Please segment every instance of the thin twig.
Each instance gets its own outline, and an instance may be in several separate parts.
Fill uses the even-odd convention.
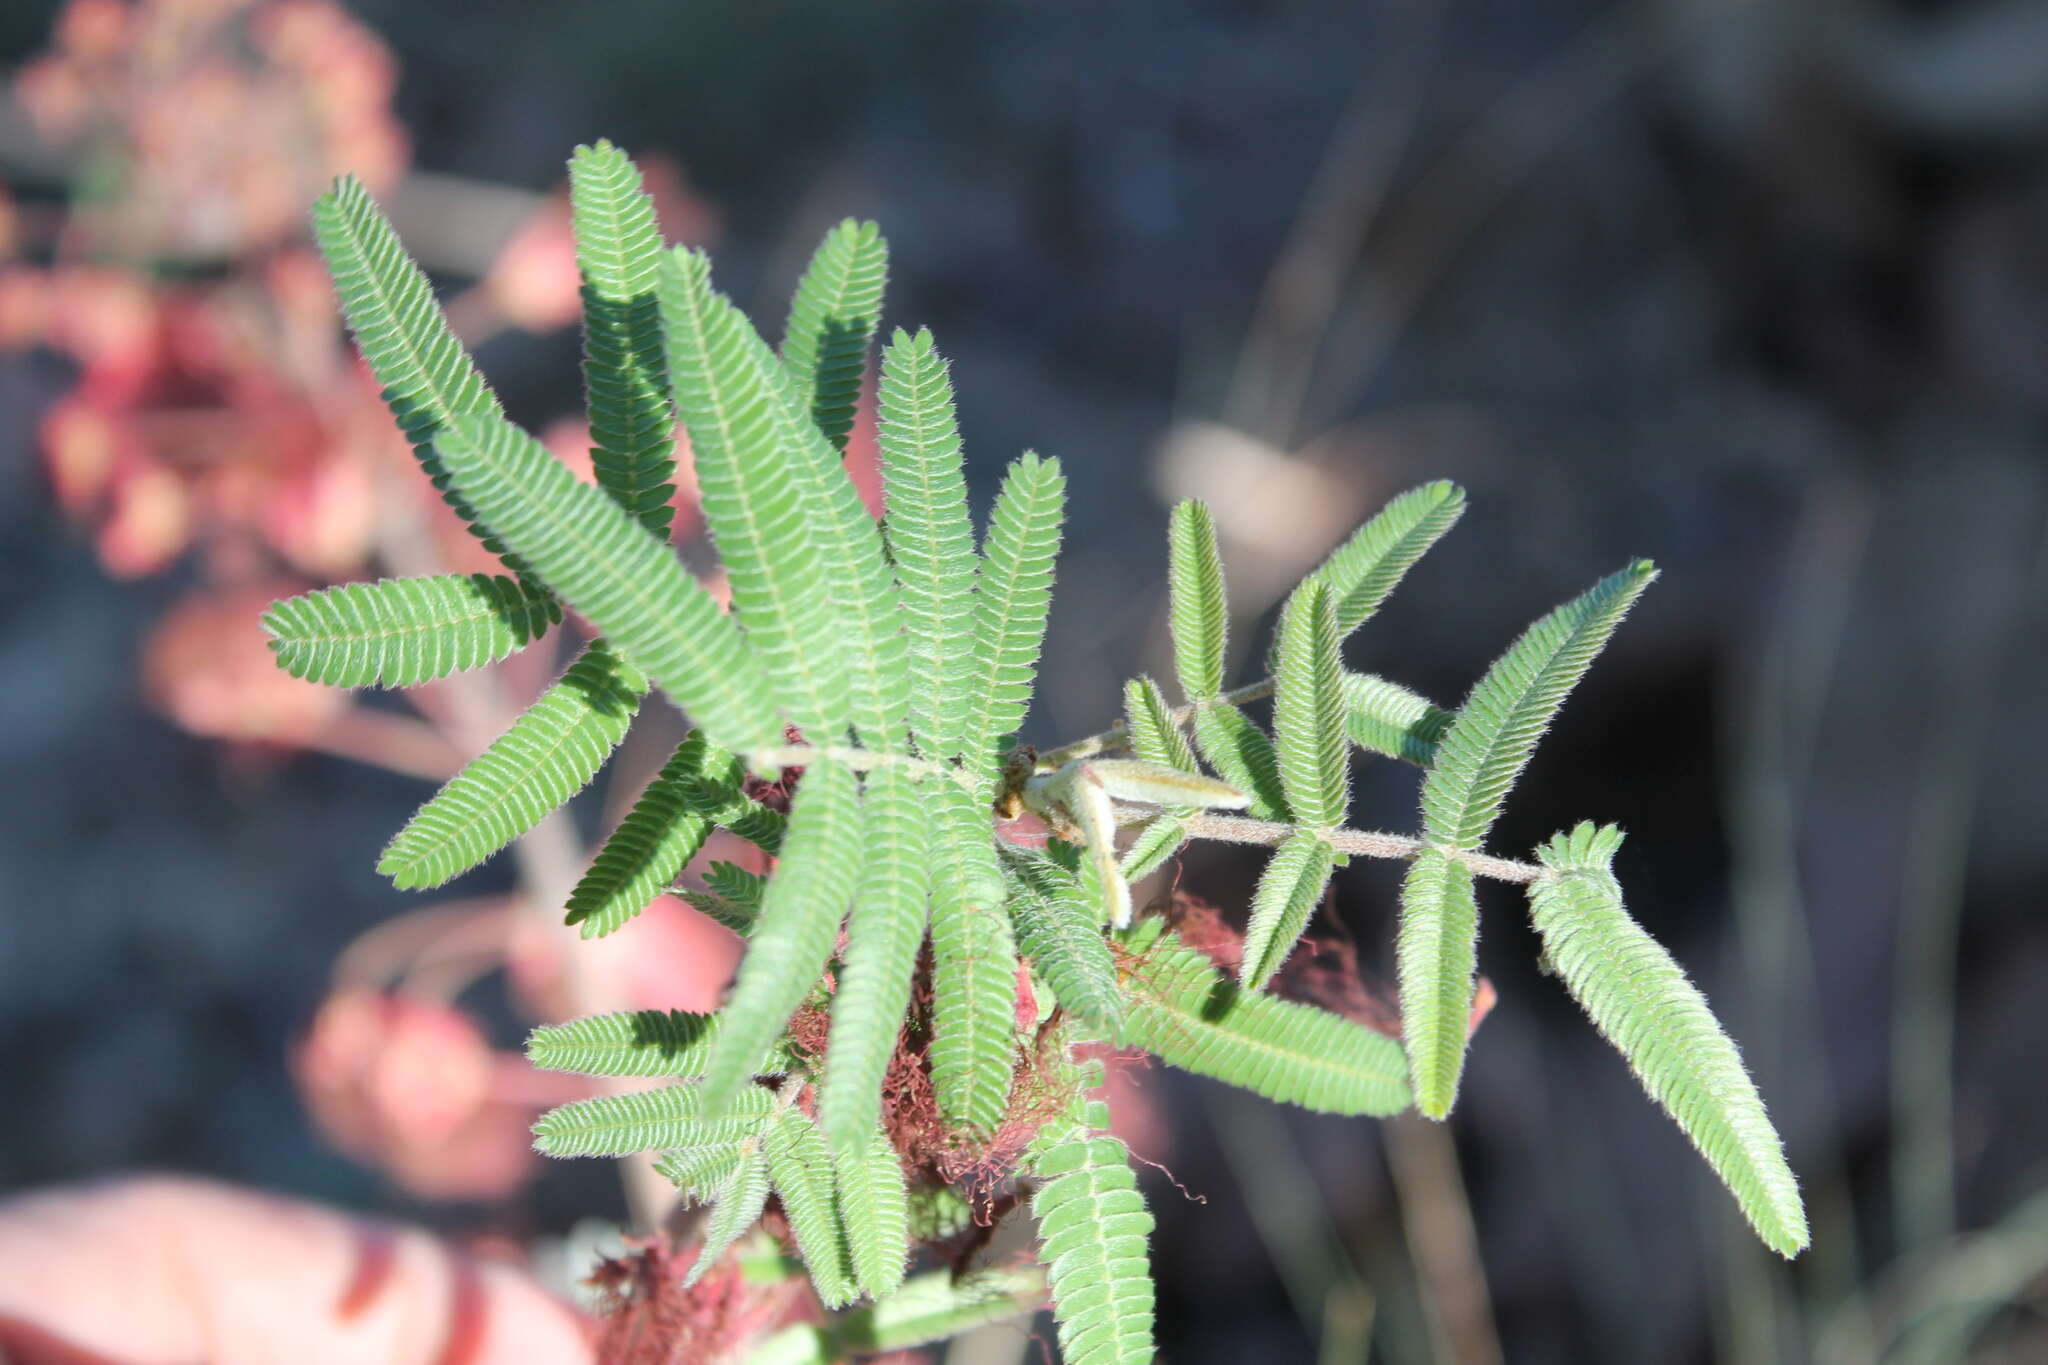
[[[1348,829],[1323,831],[1331,846],[1343,853],[1405,860],[1433,847],[1481,876],[1512,883],[1529,884],[1547,875],[1543,867],[1469,851],[1444,848],[1414,837]],[[1176,815],[1175,820],[1193,837],[1272,847],[1301,832],[1301,828],[1291,824],[1207,813]]]

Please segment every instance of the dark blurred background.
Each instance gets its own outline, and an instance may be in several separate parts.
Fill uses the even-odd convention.
[[[773,329],[809,246],[839,216],[876,217],[895,249],[887,325],[931,325],[952,360],[978,501],[1023,446],[1066,461],[1074,509],[1032,737],[1055,742],[1102,726],[1130,672],[1165,672],[1163,519],[1182,495],[1217,506],[1250,678],[1278,594],[1388,495],[1437,476],[1467,487],[1471,511],[1354,642],[1351,660],[1452,704],[1523,624],[1637,554],[1664,571],[1541,747],[1494,840],[1511,855],[1582,817],[1623,823],[1631,909],[1701,982],[1752,1063],[1807,1191],[1816,1244],[1791,1267],[1756,1246],[1699,1161],[1548,977],[1511,888],[1486,888],[1482,968],[1500,991],[1448,1127],[1311,1119],[1158,1070],[1142,1075],[1139,1151],[1172,1172],[1151,1182],[1166,1360],[1618,1361],[2048,1360],[2048,844],[2048,631],[2048,4],[1992,0],[1002,4],[316,4],[112,0],[4,7],[0,310],[0,696],[0,1043],[8,1094],[0,1189],[142,1167],[186,1169],[527,1242],[621,1210],[616,1183],[582,1168],[472,1182],[347,1159],[349,1112],[307,1118],[304,1039],[346,947],[419,903],[373,875],[375,853],[430,786],[353,760],[441,772],[452,732],[375,704],[339,716],[266,680],[254,615],[273,593],[390,567],[389,500],[417,506],[303,253],[302,210],[336,169],[362,171],[438,280],[514,417],[539,430],[581,411],[558,197],[571,145],[606,135],[661,168],[670,231],[714,246],[723,285]],[[1394,868],[1343,872],[1337,902],[1370,970],[1389,972]],[[1355,824],[1412,827],[1413,772],[1361,767]],[[1223,852],[1189,858],[1181,887],[1235,911],[1258,864]],[[545,851],[457,886],[486,900],[547,879]],[[516,1034],[502,990],[462,978],[454,994],[503,1041]],[[552,836],[557,864],[607,819],[601,793]]]

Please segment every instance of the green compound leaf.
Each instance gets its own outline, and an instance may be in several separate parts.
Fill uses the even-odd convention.
[[[565,1104],[542,1116],[534,1127],[537,1150],[554,1157],[615,1156],[644,1151],[718,1144],[733,1145],[759,1132],[774,1099],[769,1092],[753,1086],[740,1094],[720,1113],[712,1114],[705,1106],[701,1086],[685,1083],[646,1091],[600,1096]]]
[[[326,588],[276,602],[262,620],[279,666],[293,676],[336,687],[407,687],[497,663],[543,635],[561,616],[551,596],[514,578],[477,573],[391,579]]]
[[[711,745],[701,732],[692,730],[600,850],[591,867],[568,897],[566,923],[580,925],[583,938],[601,937],[615,931],[643,911],[700,850],[713,825],[695,798],[702,787],[692,777],[712,777],[731,763],[731,756]]]
[[[634,1076],[693,1078],[702,1076],[719,1029],[719,1016],[678,1011],[644,1010],[597,1015],[533,1029],[525,1046],[528,1061],[538,1069],[607,1077]],[[776,1045],[762,1057],[756,1075],[782,1074],[791,1066],[785,1047]]]
[[[1345,673],[1342,682],[1346,729],[1352,742],[1367,750],[1426,768],[1433,766],[1438,742],[1455,717],[1414,692],[1376,675]]]
[[[832,228],[814,254],[791,302],[781,357],[797,386],[801,408],[836,450],[843,450],[852,426],[868,350],[878,326],[888,270],[888,247],[875,223],[847,220]]]
[[[1281,844],[1266,867],[1255,894],[1244,945],[1242,981],[1249,990],[1262,990],[1288,957],[1322,897],[1336,864],[1337,852],[1324,838],[1311,831],[1300,831]]]
[[[777,417],[778,390],[748,343],[759,344],[751,325],[711,284],[709,260],[703,253],[678,248],[664,256],[657,281],[676,407],[690,433],[703,513],[728,575],[734,610],[746,629],[747,642],[763,661],[791,720],[823,743],[842,735],[849,721],[849,677],[815,521],[808,513],[805,476],[785,445]]]
[[[1061,1008],[1113,1037],[1123,1018],[1123,998],[1118,986],[1115,963],[1096,917],[1094,900],[1076,877],[1050,860],[1008,845],[1001,849],[1005,869],[1011,876],[1012,893],[1009,903],[1019,948],[1052,990]]]
[[[655,535],[666,537],[672,518],[675,413],[670,398],[655,281],[663,246],[652,202],[632,161],[609,141],[577,147],[569,164],[576,255],[582,280],[585,385],[593,464],[599,484]]]
[[[1645,1089],[1678,1123],[1736,1199],[1761,1241],[1788,1258],[1808,1246],[1809,1232],[1797,1184],[1756,1088],[1704,998],[1672,957],[1629,916],[1610,866],[1622,832],[1587,822],[1539,847],[1538,858],[1550,874],[1527,887],[1533,921],[1559,977],[1601,1031],[1625,1057]]]
[[[971,795],[948,782],[938,790],[931,933],[933,957],[933,1036],[930,1048],[930,1067],[941,1112],[951,1126],[971,1133],[991,1131],[1006,1112],[1012,1079],[1018,959],[1005,906],[1005,889],[990,835],[988,816]]]
[[[736,1144],[739,1160],[716,1192],[713,1211],[705,1226],[704,1239],[697,1258],[683,1282],[685,1288],[695,1285],[760,1218],[771,1187],[763,1133],[760,1129]]]
[[[830,1034],[818,1108],[834,1154],[863,1149],[881,1119],[881,1087],[902,1030],[918,956],[927,926],[930,882],[928,792],[920,790],[903,768],[883,768],[870,775],[864,797],[867,843],[844,958],[832,1004]]]
[[[1195,709],[1192,716],[1195,741],[1203,756],[1228,784],[1251,798],[1247,811],[1254,818],[1292,823],[1279,764],[1272,740],[1238,706],[1214,700]]]
[[[437,438],[451,419],[466,415],[497,417],[503,412],[496,398],[449,327],[434,298],[431,284],[403,247],[391,225],[357,179],[344,175],[316,202],[312,215],[316,240],[333,279],[345,315],[363,357],[382,389],[385,401],[428,476],[450,507],[516,575],[527,577],[522,558],[497,539],[498,527],[486,528],[464,492],[452,485],[436,449]]]
[[[831,954],[867,851],[862,808],[853,773],[840,762],[816,761],[806,768],[794,799],[790,827],[779,866],[768,884],[725,1011],[723,1031],[705,1074],[706,1104],[714,1113],[725,1100],[741,1092],[756,1061],[780,1035],[793,1010],[810,994]]]
[[[968,689],[961,748],[971,770],[992,784],[995,773],[995,743],[1021,725],[1032,691],[1046,621],[1064,511],[1065,481],[1058,461],[1028,452],[1012,464],[997,499],[983,547],[975,599],[975,664]]]
[[[485,752],[472,761],[419,810],[385,850],[377,867],[402,890],[437,886],[474,867],[536,825],[546,814],[567,802],[591,780],[624,735],[647,687],[646,679],[597,640]]]
[[[1537,621],[1488,669],[1438,743],[1434,764],[1424,781],[1421,800],[1426,838],[1432,842],[1464,849],[1479,849],[1540,736],[1631,605],[1655,576],[1654,564],[1640,559]]]
[[[859,1143],[831,1152],[851,1265],[861,1293],[879,1299],[902,1284],[910,1255],[908,1193],[899,1155],[886,1134],[878,1125]]]
[[[977,561],[963,473],[961,445],[947,365],[926,329],[912,336],[899,330],[884,351],[880,378],[878,435],[885,495],[885,534],[898,581],[912,671],[911,724],[925,757],[943,760],[958,756],[968,724],[975,663],[974,593]]]
[[[829,1308],[840,1308],[854,1301],[861,1292],[849,1245],[849,1230],[840,1200],[837,1178],[822,1133],[808,1116],[793,1107],[780,1110],[763,1133],[763,1148],[772,1182],[797,1242],[798,1250],[819,1298]]]
[[[1245,990],[1226,979],[1204,954],[1189,948],[1169,933],[1123,964],[1128,1002],[1121,1044],[1145,1048],[1173,1066],[1245,1089],[1269,1099],[1332,1114],[1385,1116],[1400,1112],[1411,1103],[1404,1058],[1398,1043],[1368,1028],[1320,1009]]]
[[[1330,587],[1338,636],[1347,635],[1378,609],[1413,564],[1456,522],[1465,507],[1464,491],[1446,480],[1415,488],[1395,498],[1326,559],[1312,576]]]
[[[1472,874],[1465,865],[1432,847],[1417,854],[1404,880],[1397,938],[1397,957],[1404,1042],[1418,1107],[1428,1118],[1443,1119],[1454,1104],[1467,1044],[1470,1012],[1476,987],[1478,921]]]
[[[760,913],[768,878],[726,862],[716,861],[709,865],[704,875],[709,890],[704,892],[686,891],[680,893],[685,901],[744,938],[750,936]]]
[[[1169,572],[1170,626],[1175,648],[1176,674],[1184,694],[1193,702],[1215,697],[1222,691],[1228,623],[1226,589],[1212,514],[1198,501],[1186,500],[1174,506],[1169,525]]]
[[[1030,1169],[1042,1181],[1031,1200],[1039,1225],[1038,1259],[1047,1269],[1063,1361],[1071,1365],[1150,1365],[1154,1357],[1153,1326],[1154,1292],[1147,1261],[1147,1239],[1154,1223],[1138,1190],[1124,1143],[1092,1131],[1080,1115],[1090,1108],[1082,1104],[1067,1120],[1048,1125],[1033,1153]]]
[[[1343,825],[1349,800],[1349,750],[1345,728],[1338,641],[1330,593],[1325,586],[1311,578],[1289,598],[1276,635],[1271,667],[1275,681],[1274,739],[1283,792],[1295,823],[1314,829],[1330,829]]]
[[[453,422],[435,439],[449,476],[496,533],[529,559],[541,580],[590,619],[719,744],[739,752],[780,744],[783,731],[760,667],[737,627],[683,567],[670,548],[624,512],[605,492],[583,483],[528,434],[503,421],[463,418]]]

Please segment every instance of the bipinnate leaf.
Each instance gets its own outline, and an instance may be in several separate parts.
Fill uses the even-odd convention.
[[[1630,606],[1655,576],[1654,564],[1640,559],[1538,620],[1487,670],[1438,742],[1434,765],[1424,780],[1421,801],[1427,840],[1460,849],[1478,850],[1541,735]]]
[[[825,1139],[813,1120],[797,1108],[780,1108],[763,1132],[763,1152],[767,1160],[770,1178],[797,1242],[798,1250],[820,1300],[829,1308],[843,1307],[859,1297],[861,1290],[848,1241],[850,1231],[840,1201],[838,1184]]]
[[[806,767],[792,805],[790,828],[777,869],[767,885],[760,914],[752,927],[704,1082],[707,1108],[712,1112],[743,1089],[757,1060],[780,1035],[792,1012],[809,995],[832,951],[868,850],[863,831],[863,815],[854,774],[839,761],[819,760]]]
[[[1186,499],[1173,508],[1169,525],[1169,573],[1170,627],[1174,643],[1176,676],[1187,699],[1198,702],[1214,697],[1222,691],[1228,623],[1226,591],[1212,514],[1203,503]]]
[[[650,1076],[693,1078],[702,1076],[719,1029],[719,1015],[679,1011],[641,1010],[591,1016],[558,1024],[537,1026],[527,1038],[526,1057],[535,1068],[597,1076]],[[756,1064],[755,1075],[771,1075],[785,1072],[791,1063],[785,1046],[773,1045]]]
[[[1397,961],[1404,1044],[1418,1109],[1430,1118],[1443,1119],[1454,1104],[1467,1044],[1470,1013],[1476,990],[1478,920],[1472,873],[1463,863],[1434,848],[1425,848],[1415,857],[1404,880],[1397,937]]]
[[[724,1105],[723,1112],[708,1112],[700,1085],[687,1082],[651,1090],[593,1097],[563,1105],[543,1115],[534,1126],[537,1150],[554,1157],[615,1156],[638,1152],[723,1143],[731,1145],[759,1132],[772,1106],[771,1092],[751,1086]]]
[[[1173,1066],[1243,1088],[1268,1099],[1333,1114],[1387,1116],[1404,1110],[1411,1101],[1400,1044],[1362,1025],[1318,1008],[1243,989],[1225,978],[1208,958],[1167,932],[1123,964],[1127,1011],[1119,1042],[1146,1049]]]
[[[545,591],[513,578],[476,573],[404,578],[338,585],[276,602],[262,620],[278,665],[294,677],[341,687],[406,687],[497,663],[543,635],[560,617],[559,607]]]
[[[1269,861],[1256,890],[1246,932],[1241,978],[1248,990],[1262,990],[1284,962],[1299,939],[1327,887],[1336,862],[1336,851],[1325,838],[1311,830],[1302,830],[1283,841]]]
[[[1238,706],[1218,700],[1196,706],[1192,716],[1195,741],[1202,755],[1228,785],[1249,796],[1248,813],[1255,818],[1293,823],[1273,742]]]
[[[947,364],[925,329],[911,336],[899,330],[884,351],[880,374],[878,428],[885,503],[884,531],[896,574],[912,670],[911,723],[924,757],[945,760],[959,755],[967,725],[976,660],[974,601],[977,561],[963,473],[962,452]]]
[[[931,936],[933,963],[933,1035],[929,1053],[932,1078],[942,1114],[952,1127],[974,1133],[992,1131],[1007,1109],[1013,1070],[1017,976],[1016,950],[1005,902],[1006,890],[992,845],[987,809],[953,783],[936,787]]]
[[[436,450],[436,439],[451,419],[466,415],[497,417],[503,413],[497,399],[454,335],[435,300],[431,284],[401,244],[390,223],[355,177],[344,175],[315,204],[312,215],[316,240],[332,277],[345,316],[386,403],[436,489],[483,543],[518,576],[527,577],[521,556],[498,539],[499,528],[481,525],[482,518],[463,491],[452,485]]]
[[[1271,666],[1275,683],[1274,744],[1284,795],[1294,823],[1311,829],[1328,830],[1343,825],[1349,797],[1349,748],[1345,731],[1338,642],[1330,591],[1312,578],[1289,597],[1276,635]]]
[[[1073,875],[1047,858],[1007,846],[1000,851],[1011,880],[1010,908],[1019,949],[1054,993],[1062,1009],[1112,1037],[1122,1020],[1123,1002],[1114,961],[1087,893]]]
[[[843,450],[852,426],[868,349],[878,328],[888,269],[888,247],[875,223],[847,219],[830,230],[812,258],[792,300],[781,351],[782,359],[795,382],[804,412],[836,450]]]
[[[606,140],[576,148],[569,164],[573,226],[583,305],[584,372],[593,464],[598,483],[652,532],[665,538],[672,520],[675,412],[670,398],[655,280],[663,246],[652,201],[629,157]]]
[[[566,923],[580,925],[583,938],[596,938],[613,932],[642,912],[697,854],[714,825],[696,798],[703,787],[694,778],[714,777],[732,760],[694,730],[677,749],[606,842],[568,898]]]
[[[860,1292],[878,1299],[895,1290],[903,1281],[910,1254],[908,1196],[901,1161],[886,1132],[878,1124],[858,1143],[832,1150],[832,1160],[850,1260]]]
[[[713,1196],[713,1210],[705,1225],[703,1240],[694,1263],[682,1282],[685,1288],[694,1286],[761,1217],[771,1186],[764,1131],[758,1130],[733,1145],[740,1159]]]
[[[779,745],[784,730],[759,662],[736,626],[666,546],[599,489],[583,483],[532,437],[503,420],[461,418],[436,437],[436,447],[453,482],[498,535],[530,561],[538,577],[597,626],[719,745],[738,752]]]
[[[881,1118],[881,1087],[904,1024],[916,963],[927,927],[930,883],[928,792],[922,791],[902,767],[885,767],[870,774],[863,799],[866,844],[842,966],[832,1003],[829,1041],[819,1100],[820,1117],[835,1156],[865,1147]]]
[[[788,718],[819,742],[837,741],[849,724],[849,677],[819,541],[820,528],[808,505],[799,457],[786,446],[778,421],[776,384],[748,343],[759,343],[750,323],[712,286],[708,256],[680,248],[665,254],[657,277],[668,365],[676,405],[691,438],[701,508],[727,574],[734,610],[745,628],[748,646],[761,658]]]
[[[1312,576],[1330,587],[1337,635],[1346,636],[1377,610],[1412,565],[1456,522],[1466,505],[1463,490],[1446,480],[1417,487],[1395,498],[1332,553]]]
[[[1454,713],[1442,710],[1418,694],[1377,675],[1346,673],[1342,680],[1346,730],[1352,742],[1367,750],[1427,768],[1434,763],[1437,743],[1454,718]]]
[[[567,802],[590,781],[625,734],[648,684],[638,671],[599,641],[595,641],[505,732],[416,812],[383,853],[377,868],[403,890],[437,886],[474,867],[536,825],[546,814]]]
[[[1796,1180],[1785,1160],[1782,1143],[1734,1046],[1677,962],[1629,916],[1610,864],[1623,838],[1620,830],[1587,822],[1539,847],[1537,857],[1548,873],[1527,887],[1533,921],[1557,974],[1606,1038],[1622,1053],[1646,1090],[1677,1122],[1732,1194],[1762,1241],[1789,1258],[1808,1245],[1809,1232]]]
[[[998,496],[982,549],[974,604],[975,646],[962,732],[962,751],[970,768],[993,785],[996,742],[1021,725],[1032,690],[1046,622],[1064,512],[1065,481],[1058,461],[1028,452],[1011,465]]]
[[[1136,1183],[1124,1144],[1087,1121],[1107,1117],[1097,1105],[1078,1104],[1074,1114],[1046,1126],[1033,1150],[1029,1167],[1040,1182],[1031,1199],[1039,1234],[1038,1258],[1047,1270],[1062,1356],[1067,1365],[1151,1365],[1156,1348],[1153,1339],[1154,1292],[1147,1260],[1147,1240],[1154,1223]]]

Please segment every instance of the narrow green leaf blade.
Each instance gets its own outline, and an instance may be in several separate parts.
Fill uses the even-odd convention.
[[[1404,1041],[1418,1109],[1430,1118],[1443,1119],[1454,1104],[1467,1044],[1470,1013],[1476,990],[1478,920],[1472,873],[1460,862],[1432,847],[1417,854],[1404,881],[1397,939],[1397,958]]]
[[[1212,513],[1203,503],[1186,499],[1174,507],[1169,524],[1169,571],[1170,627],[1174,642],[1176,673],[1184,694],[1192,702],[1216,697],[1222,691],[1228,624],[1226,591]]]
[[[1189,836],[1179,821],[1169,814],[1163,814],[1146,823],[1124,852],[1119,863],[1119,873],[1126,883],[1134,883],[1151,874],[1177,853],[1188,841]]]
[[[1311,831],[1299,831],[1281,844],[1266,867],[1255,894],[1245,940],[1241,977],[1247,989],[1261,991],[1288,957],[1322,897],[1335,867],[1336,851],[1325,839]]]
[[[1126,730],[1133,753],[1140,759],[1190,773],[1200,772],[1192,747],[1174,717],[1158,684],[1147,675],[1127,681],[1125,689],[1125,716]]]
[[[951,1126],[971,1132],[988,1132],[1003,1118],[1008,1102],[1014,1063],[1017,961],[1010,923],[1004,908],[1005,889],[991,839],[989,817],[973,796],[948,783],[937,798],[938,840],[934,869],[931,938],[933,954],[933,1033],[929,1064],[942,1113]]]
[[[829,1308],[841,1308],[859,1297],[860,1289],[848,1242],[849,1230],[839,1199],[838,1183],[823,1135],[808,1115],[793,1107],[779,1110],[762,1137],[771,1180],[797,1241],[798,1249],[819,1298]]]
[[[1065,481],[1057,460],[1028,453],[1012,464],[997,499],[983,548],[975,597],[975,667],[968,695],[962,748],[971,769],[993,784],[996,742],[1021,725],[1031,693],[1046,622],[1064,512]]]
[[[557,682],[550,686],[504,734],[453,778],[417,812],[386,849],[377,867],[403,890],[437,886],[474,867],[536,825],[549,812],[566,803],[591,780],[624,735],[648,686],[644,677],[600,641],[593,641]]]
[[[867,355],[879,323],[888,270],[888,247],[876,224],[848,219],[833,227],[814,254],[792,300],[782,348],[782,360],[796,383],[802,410],[836,450],[843,450],[852,426]]]
[[[1464,491],[1446,480],[1415,488],[1395,498],[1326,559],[1312,576],[1330,587],[1338,636],[1347,635],[1379,608],[1411,566],[1456,522],[1466,506]]]
[[[1255,818],[1293,823],[1273,742],[1238,706],[1214,700],[1196,708],[1193,714],[1194,737],[1202,755],[1229,785],[1251,798],[1246,811]]]
[[[538,577],[592,621],[720,745],[740,751],[776,746],[784,734],[760,666],[737,627],[683,567],[672,551],[600,491],[583,483],[533,438],[507,422],[464,418],[452,423],[435,441],[451,478],[496,532],[531,561]]]
[[[279,666],[293,676],[336,687],[406,687],[497,663],[542,636],[561,616],[550,595],[515,578],[478,574],[403,578],[339,585],[276,602],[262,620]]]
[[[761,1217],[771,1188],[768,1162],[763,1150],[765,1135],[759,1130],[738,1142],[739,1162],[718,1191],[711,1216],[706,1222],[702,1246],[683,1283],[686,1289],[696,1284]]]
[[[1433,766],[1438,743],[1455,714],[1438,708],[1422,696],[1384,678],[1369,674],[1345,673],[1342,682],[1345,723],[1351,741],[1364,749],[1426,768]]]
[[[876,1125],[859,1144],[833,1150],[832,1159],[852,1269],[861,1292],[878,1299],[894,1291],[903,1281],[910,1254],[908,1196],[903,1169],[897,1152],[886,1133]]]
[[[1736,1199],[1759,1238],[1788,1259],[1809,1245],[1809,1233],[1798,1186],[1754,1084],[1706,1001],[1673,958],[1629,916],[1610,866],[1622,832],[1588,822],[1538,848],[1538,858],[1550,874],[1528,886],[1532,919],[1559,976],[1602,1033],[1625,1057],[1648,1093],[1673,1117]]]
[[[699,788],[690,778],[710,775],[731,758],[710,744],[700,731],[691,731],[599,851],[592,864],[568,897],[566,923],[580,925],[583,938],[601,937],[617,930],[644,910],[700,850],[713,825],[693,798]]]
[[[627,1076],[693,1078],[702,1076],[719,1030],[719,1016],[674,1010],[639,1010],[591,1016],[558,1024],[535,1027],[525,1047],[528,1061],[538,1069],[607,1077]],[[754,1072],[759,1076],[786,1073],[792,1062],[785,1047],[777,1043],[761,1057]]]
[[[1349,750],[1345,728],[1338,641],[1330,593],[1324,585],[1311,578],[1289,597],[1276,636],[1271,666],[1275,680],[1274,745],[1286,802],[1295,822],[1312,829],[1330,829],[1343,825],[1349,800]]]
[[[707,1111],[700,1086],[684,1083],[651,1090],[599,1096],[562,1105],[542,1116],[534,1127],[537,1150],[554,1157],[617,1156],[643,1151],[723,1143],[732,1145],[758,1133],[772,1103],[772,1095],[757,1087],[749,1088],[727,1105],[723,1114]]]
[[[1486,672],[1438,743],[1434,765],[1425,778],[1421,797],[1425,834],[1429,841],[1465,849],[1479,849],[1541,734],[1634,601],[1656,575],[1654,565],[1642,559],[1602,581],[1530,626]]]
[[[655,281],[663,245],[652,202],[632,161],[609,141],[578,147],[568,163],[576,254],[582,281],[585,385],[593,464],[599,484],[655,535],[666,537],[672,518],[675,412],[671,402]]]

